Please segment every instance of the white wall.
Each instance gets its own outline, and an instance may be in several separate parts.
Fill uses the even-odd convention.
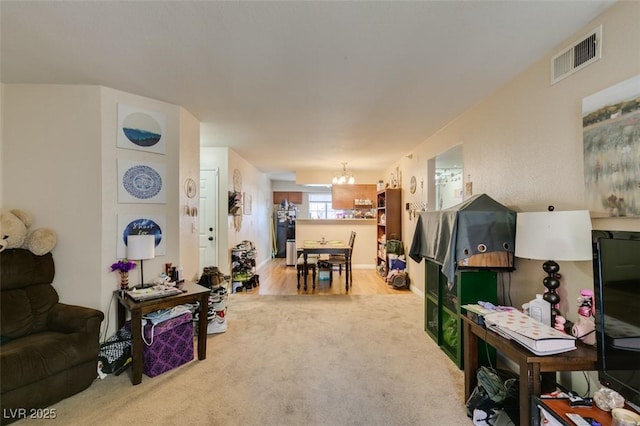
[[[180,124],[179,133],[179,202],[178,211],[180,219],[179,224],[179,255],[178,264],[182,266],[185,279],[194,280],[200,275],[199,266],[199,217],[185,214],[185,206],[199,208],[199,193],[192,199],[188,198],[185,191],[185,182],[189,177],[198,183],[200,178],[200,123],[196,118],[183,108],[179,108],[179,120]]]
[[[559,83],[550,86],[550,59],[555,52],[551,52],[493,94],[416,147],[412,159],[404,157],[397,163],[403,171],[403,187],[408,189],[408,182],[412,173],[425,181],[425,188],[417,190],[413,196],[405,189],[403,201],[426,200],[427,160],[462,142],[463,148],[465,180],[469,174],[475,193],[485,193],[505,205],[517,211],[541,211],[553,204],[558,210],[585,209],[584,193],[581,103],[583,98],[640,73],[640,25],[640,2],[619,2],[567,40],[569,42],[599,25],[603,25],[603,58]],[[577,319],[575,300],[581,288],[590,288],[593,284],[590,262],[562,262],[561,309],[572,321]],[[511,276],[511,293],[513,304],[517,306],[531,299],[542,289],[543,272],[540,261],[517,260],[517,270]],[[640,229],[640,219],[593,219],[595,228]],[[424,265],[410,261],[409,266],[413,283],[424,290]],[[416,221],[409,221],[405,213],[404,240],[411,242]]]
[[[554,85],[550,85],[550,60],[555,51],[536,62],[511,81],[415,148],[411,159],[404,157],[390,167],[391,172],[398,165],[403,172],[402,188],[408,188],[411,175],[424,179],[425,187],[413,195],[404,189],[404,201],[426,201],[429,196],[426,183],[428,176],[427,161],[457,144],[463,143],[465,181],[469,174],[474,193],[485,193],[501,203],[517,211],[544,211],[548,205],[554,205],[558,210],[585,209],[584,193],[581,103],[583,98],[627,79],[640,73],[640,2],[619,2],[557,47],[561,48],[598,25],[602,25],[603,58]],[[559,262],[562,276],[559,292],[562,298],[560,309],[572,322],[577,320],[577,297],[581,288],[593,288],[592,262]],[[511,304],[518,306],[534,297],[535,293],[545,290],[541,281],[546,275],[542,270],[542,262],[517,259],[517,270],[509,276],[503,273],[505,282],[510,281]],[[592,219],[594,228],[640,230],[640,219]],[[412,281],[419,293],[424,291],[424,262],[417,264],[410,260],[408,266]],[[404,214],[403,239],[410,245],[415,227],[415,220],[411,221]],[[585,380],[580,378],[573,388],[579,391]]]
[[[4,185],[3,209],[21,208],[31,213],[35,219],[34,227],[51,227],[58,233],[58,243],[53,252],[57,272],[53,284],[63,302],[93,307],[111,315],[102,325],[109,325],[108,336],[115,328],[115,304],[110,300],[118,285],[117,274],[109,272],[109,266],[116,260],[117,214],[161,214],[166,216],[166,255],[145,262],[145,280],[158,275],[166,262],[181,263],[181,245],[195,237],[195,254],[197,260],[197,234],[181,236],[180,209],[184,196],[181,174],[198,177],[199,126],[196,120],[177,106],[99,86],[59,85],[5,85],[2,102],[4,126],[3,133],[4,159],[2,172]],[[116,148],[118,102],[166,114],[166,155]],[[119,204],[117,197],[117,158],[167,163],[165,184],[168,198],[165,204]],[[187,263],[185,276],[193,274],[193,265]],[[137,283],[138,275],[134,274],[130,281]],[[185,171],[180,171],[182,154]]]
[[[251,194],[252,202],[252,213],[248,215],[243,213],[241,230],[236,230],[233,223],[233,216],[227,216],[228,249],[245,240],[253,241],[257,251],[256,264],[260,265],[271,259],[271,235],[273,223],[272,202],[273,201],[271,183],[266,174],[261,172],[234,151],[229,149],[228,185],[226,189],[221,186],[220,191],[226,192],[233,190],[233,173],[236,168],[242,173],[242,189],[243,195]],[[229,264],[231,259],[230,251],[226,250]]]
[[[272,206],[272,194],[271,183],[266,174],[261,172],[234,151],[228,148],[221,148],[203,147],[201,151],[200,164],[201,169],[219,169],[219,186],[218,259],[218,266],[220,270],[228,274],[230,273],[230,249],[243,240],[252,241],[256,247],[258,265],[263,264],[271,258]],[[251,195],[252,203],[252,211],[250,215],[243,214],[240,229],[236,230],[233,216],[228,215],[228,192],[233,190],[233,173],[236,168],[240,171],[242,178],[242,192]]]
[[[62,300],[68,303],[85,305],[104,310],[101,291],[104,263],[102,255],[103,181],[101,159],[101,92],[98,86],[22,85],[5,85],[2,99],[4,127],[3,137],[4,155],[2,169],[4,189],[3,208],[7,210],[18,208],[29,212],[34,218],[33,228],[46,227],[54,229],[59,237],[53,252],[56,269],[54,285]]]
[[[0,210],[4,209],[3,208],[3,200],[4,178],[4,174],[2,170],[4,162],[3,154],[4,150],[4,142],[3,144],[4,136],[4,125],[3,127],[4,119],[3,109],[4,89],[4,84],[0,84]]]

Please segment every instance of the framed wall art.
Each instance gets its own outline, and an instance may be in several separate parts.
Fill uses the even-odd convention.
[[[242,197],[243,205],[243,214],[246,215],[251,215],[252,213],[252,195],[248,193],[244,192]]]
[[[126,160],[119,159],[117,163],[118,175],[118,203],[149,203],[164,204],[166,201],[166,191],[165,184],[166,166],[162,163],[144,163],[136,161]]]
[[[165,138],[166,118],[164,114],[156,112],[143,110],[126,104],[117,104],[117,146],[121,148],[137,150],[161,154],[165,154],[166,148]]]
[[[593,217],[640,217],[640,75],[639,75],[583,99],[582,106],[585,195],[586,204]]]
[[[119,214],[117,218],[117,243],[116,247],[117,253],[117,258],[121,259],[127,257],[126,243],[128,235],[137,235],[152,234],[155,238],[155,256],[166,255],[166,240],[165,235],[166,223],[166,219],[164,215],[123,214]]]

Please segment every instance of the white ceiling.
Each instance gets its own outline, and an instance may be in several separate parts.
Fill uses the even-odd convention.
[[[352,170],[382,170],[553,49],[611,5],[612,1],[307,1],[155,1],[90,1],[86,2],[42,1],[0,1],[1,73],[2,83],[96,84],[180,105],[202,122],[201,146],[229,146],[262,171],[278,178],[300,169],[339,171],[342,161]]]

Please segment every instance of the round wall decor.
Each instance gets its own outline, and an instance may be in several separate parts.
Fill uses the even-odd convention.
[[[123,181],[123,185],[126,191],[132,196],[139,199],[148,199],[158,195],[162,187],[162,179],[159,173],[151,167],[146,165],[135,165],[124,172]]]
[[[414,176],[412,176],[410,180],[410,191],[412,194],[415,193],[417,185],[416,177]]]
[[[197,186],[195,180],[191,178],[187,178],[185,181],[184,188],[185,193],[188,198],[194,198],[196,194],[197,190]]]

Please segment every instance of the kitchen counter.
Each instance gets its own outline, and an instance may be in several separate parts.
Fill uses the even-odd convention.
[[[347,218],[343,219],[303,219],[299,218],[296,220],[297,224],[303,224],[326,225],[351,225],[355,224],[360,225],[376,225],[376,218],[366,219]]]
[[[323,237],[327,240],[338,240],[348,242],[351,231],[356,232],[356,237],[353,252],[352,262],[354,269],[374,269],[377,250],[377,219],[303,219],[298,218],[296,221],[296,246],[300,248],[305,240],[321,240]]]

